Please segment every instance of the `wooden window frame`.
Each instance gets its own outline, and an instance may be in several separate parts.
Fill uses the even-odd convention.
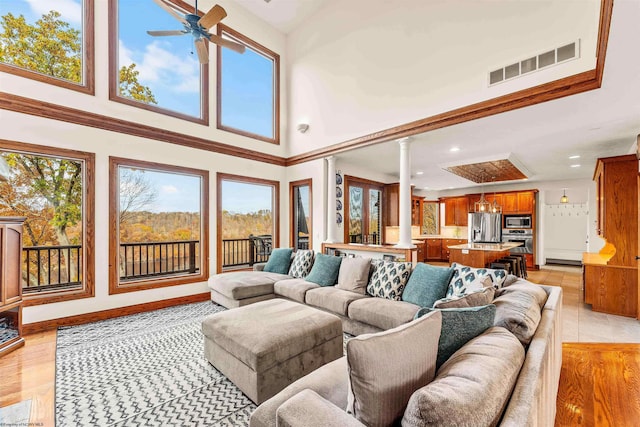
[[[108,41],[109,39],[109,100],[134,107],[207,126],[209,125],[209,68],[208,64],[200,64],[200,117],[192,116],[162,107],[145,103],[121,96],[118,93],[119,80],[118,47],[118,0],[109,0],[109,12],[108,16],[109,22]],[[170,2],[178,9],[183,12],[189,13],[193,13],[193,7],[181,0],[165,0]],[[202,12],[198,9],[198,15],[203,16]]]
[[[381,198],[380,201],[379,213],[380,233],[380,242],[383,242],[384,226],[383,210],[384,196],[384,183],[348,175],[344,175],[344,200],[343,204],[344,208],[344,228],[344,233],[343,238],[345,243],[349,243],[349,232],[350,210],[349,195],[351,186],[358,186],[363,188],[363,207],[367,205],[366,212],[363,208],[363,230],[368,228],[370,219],[369,214],[368,202],[369,198],[369,190],[373,189],[380,191]]]
[[[295,217],[295,208],[296,204],[294,192],[294,187],[309,186],[309,213],[308,211],[310,225],[309,236],[309,249],[313,249],[313,203],[312,180],[313,179],[310,178],[289,182],[289,189],[289,245],[296,250],[295,244],[294,225],[296,220]]]
[[[69,80],[50,76],[42,73],[24,68],[14,65],[0,62],[0,72],[11,74],[52,85],[72,90],[91,95],[95,95],[95,41],[94,18],[94,0],[82,0],[82,7],[83,19],[82,28],[82,83],[75,83]]]
[[[83,162],[83,207],[83,213],[82,217],[83,227],[82,231],[83,261],[82,269],[83,283],[82,289],[68,290],[58,290],[23,296],[23,306],[31,306],[94,297],[95,293],[95,159],[94,153],[80,151],[0,139],[0,148],[4,151],[10,151],[27,154],[70,159]]]
[[[273,118],[274,134],[273,138],[267,137],[232,127],[228,126],[222,124],[222,47],[217,45],[216,74],[216,119],[217,129],[266,142],[278,145],[280,144],[280,56],[276,53],[262,45],[231,28],[223,24],[217,24],[217,35],[222,38],[224,34],[236,42],[240,43],[266,57],[272,60],[274,65],[273,69],[274,89],[274,116]]]
[[[109,227],[110,231],[109,240],[109,295],[201,282],[208,280],[209,274],[209,171],[145,161],[109,156]],[[203,182],[200,195],[200,243],[200,261],[201,265],[200,272],[196,274],[187,274],[171,277],[144,279],[132,281],[125,284],[120,284],[119,261],[119,228],[118,224],[119,212],[119,166],[138,168],[167,173],[177,173],[187,175],[199,176]]]
[[[280,185],[279,181],[270,180],[259,178],[245,176],[218,172],[216,175],[216,230],[217,234],[216,239],[216,269],[217,273],[223,272],[222,265],[223,258],[222,255],[222,218],[223,214],[222,197],[222,182],[226,180],[250,184],[255,184],[273,187],[273,227],[272,248],[279,248],[279,239],[280,223],[279,208],[280,198],[279,189]]]

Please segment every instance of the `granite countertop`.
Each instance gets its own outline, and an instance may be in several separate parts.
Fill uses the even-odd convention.
[[[500,251],[509,250],[516,247],[524,245],[521,243],[509,242],[507,243],[470,243],[457,245],[453,245],[449,246],[449,249],[474,250],[485,251]]]

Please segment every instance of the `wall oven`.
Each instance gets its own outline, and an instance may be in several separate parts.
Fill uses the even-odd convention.
[[[502,238],[502,243],[522,243],[522,245],[518,247],[514,248],[509,251],[512,253],[520,253],[533,254],[533,234],[532,229],[503,229]]]
[[[532,229],[532,220],[531,215],[505,215],[505,228],[510,229]]]

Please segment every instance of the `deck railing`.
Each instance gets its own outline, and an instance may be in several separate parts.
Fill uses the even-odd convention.
[[[135,243],[121,243],[119,249],[120,281],[137,280],[144,278],[168,276],[187,273],[192,274],[199,271],[199,240],[185,240],[183,241],[147,242]]]
[[[121,243],[119,249],[120,281],[129,281],[147,278],[196,273],[200,270],[200,242],[196,240],[149,242],[139,243]],[[23,248],[23,290],[25,294],[49,290],[68,289],[82,286],[83,269],[82,245],[68,245],[66,246],[35,246]],[[250,267],[254,264],[267,261],[271,252],[271,235],[233,239],[222,239],[223,268],[235,268]],[[299,238],[298,249],[308,249],[308,238]],[[256,244],[256,239],[261,239],[270,244],[266,245]]]
[[[63,246],[35,246],[23,248],[23,293],[28,294],[45,290],[62,289],[68,289],[81,286],[82,280],[82,246],[78,245],[67,245]]]

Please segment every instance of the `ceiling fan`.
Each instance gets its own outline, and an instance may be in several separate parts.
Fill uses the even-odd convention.
[[[185,26],[183,30],[170,30],[146,31],[150,36],[173,36],[191,34],[194,38],[194,42],[200,63],[205,64],[209,62],[208,50],[206,42],[208,41],[230,49],[239,53],[244,53],[245,49],[244,45],[223,38],[217,35],[209,33],[208,30],[217,24],[227,15],[225,10],[217,4],[201,17],[198,14],[197,0],[195,2],[195,9],[193,14],[187,14],[183,15],[179,13],[165,0],[152,0]]]

